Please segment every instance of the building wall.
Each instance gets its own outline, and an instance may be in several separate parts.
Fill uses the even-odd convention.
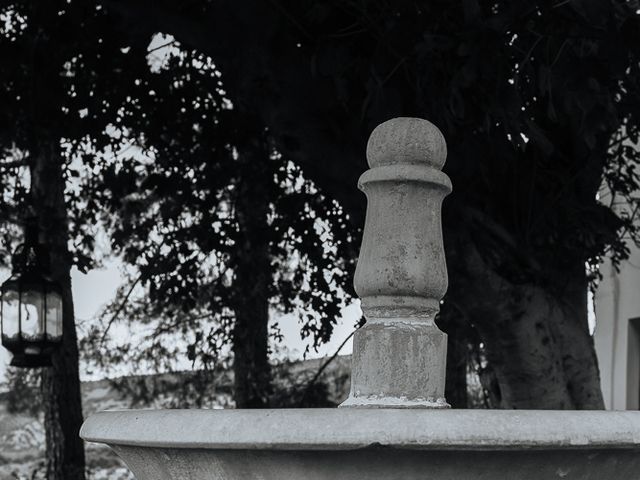
[[[640,370],[640,249],[632,247],[630,259],[620,266],[620,272],[616,272],[608,260],[601,266],[603,278],[595,294],[595,303],[596,323],[594,340],[600,368],[601,382],[606,408],[616,410],[639,410]]]

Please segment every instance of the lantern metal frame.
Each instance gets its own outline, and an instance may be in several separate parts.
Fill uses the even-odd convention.
[[[38,242],[38,231],[35,219],[28,219],[25,223],[25,242],[17,247],[12,257],[12,276],[4,282],[0,288],[1,293],[0,310],[0,335],[3,346],[13,354],[11,365],[19,367],[40,367],[51,366],[51,354],[62,344],[63,326],[63,290],[60,284],[51,279],[49,268],[49,256],[45,246]],[[40,311],[37,319],[39,327],[34,337],[30,338],[23,332],[23,301],[24,295],[29,292],[41,295]],[[17,325],[17,333],[10,336],[5,333],[6,326],[5,311],[6,296],[9,291],[18,292]],[[52,295],[57,295],[59,299],[59,317],[56,332],[48,332],[49,324],[47,302]]]

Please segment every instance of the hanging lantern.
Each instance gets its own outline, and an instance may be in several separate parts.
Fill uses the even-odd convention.
[[[25,242],[17,248],[12,261],[12,276],[1,285],[2,296],[0,317],[2,345],[14,355],[10,365],[21,367],[39,367],[51,365],[51,354],[62,342],[63,312],[62,287],[50,279],[48,257],[45,247],[39,243],[37,225],[34,220],[27,220],[25,228]]]

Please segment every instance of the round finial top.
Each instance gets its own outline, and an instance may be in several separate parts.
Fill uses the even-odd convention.
[[[447,151],[444,137],[438,128],[430,122],[424,119],[407,117],[399,117],[388,120],[376,127],[371,134],[367,146],[367,160],[371,168],[385,165],[402,164],[427,164],[440,170],[445,163]]]

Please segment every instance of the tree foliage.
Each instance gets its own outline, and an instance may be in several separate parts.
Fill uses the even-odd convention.
[[[135,58],[133,49],[127,52],[125,68],[132,91],[110,130],[102,132],[112,143],[106,153],[96,152],[91,160],[97,169],[82,185],[79,196],[92,203],[110,234],[113,251],[134,269],[131,286],[142,285],[145,296],[128,299],[129,285],[122,291],[104,318],[141,322],[152,327],[143,344],[125,344],[116,349],[117,357],[108,355],[110,348],[104,348],[105,326],[96,325],[89,337],[90,349],[101,362],[115,359],[165,368],[185,353],[195,366],[210,367],[218,359],[221,348],[230,342],[234,318],[233,297],[242,296],[250,286],[237,284],[234,277],[235,260],[242,233],[237,217],[238,195],[252,195],[256,185],[267,184],[266,196],[252,201],[265,203],[268,230],[261,232],[269,243],[270,269],[269,304],[280,313],[297,312],[303,337],[311,337],[313,347],[327,341],[351,291],[348,279],[353,259],[353,237],[341,208],[302,177],[300,171],[276,150],[266,128],[236,110],[224,94],[219,73],[210,59],[196,52],[180,50],[175,40],[163,61],[149,66],[147,51]],[[259,166],[243,159],[244,149],[258,138],[264,146]],[[113,155],[123,145],[131,151]],[[250,187],[241,190],[241,181]]]
[[[105,237],[113,252],[130,265],[133,278],[123,289],[104,325],[91,325],[87,343],[92,357],[104,365],[110,361],[145,362],[147,366],[168,368],[181,353],[200,366],[209,366],[229,339],[234,317],[231,299],[241,296],[244,286],[234,283],[234,258],[240,233],[235,212],[239,182],[266,182],[268,212],[270,256],[269,300],[273,308],[282,312],[297,312],[302,321],[302,336],[311,338],[313,347],[328,340],[341,308],[350,297],[349,274],[353,260],[352,237],[342,209],[301,176],[300,170],[278,152],[265,125],[234,108],[222,88],[221,76],[211,59],[159,34],[124,42],[100,3],[60,2],[45,9],[33,9],[29,2],[16,2],[3,10],[7,34],[6,53],[26,61],[9,63],[5,70],[7,106],[3,127],[11,169],[28,146],[29,105],[34,99],[28,80],[35,73],[28,66],[27,52],[38,31],[57,47],[46,68],[60,73],[61,82],[46,103],[52,117],[47,119],[51,137],[59,141],[63,158],[75,265],[84,271],[99,263],[101,253],[95,238]],[[113,351],[103,343],[112,324],[125,318],[153,327],[142,343],[118,345]],[[260,169],[238,157],[257,136],[266,139]],[[11,170],[9,177],[6,207],[23,205],[21,175]],[[127,293],[135,286],[143,288],[145,296],[127,303]],[[44,31],[38,22],[49,22]]]
[[[639,86],[638,5],[635,1],[588,2],[372,1],[192,2],[157,1],[150,15],[147,2],[110,0],[98,3],[71,2],[49,10],[51,30],[61,31],[59,47],[48,60],[63,72],[63,81],[51,95],[48,122],[66,149],[68,178],[76,178],[79,189],[69,191],[76,263],[87,268],[95,256],[93,238],[109,211],[108,230],[117,251],[136,269],[130,282],[147,288],[148,300],[131,302],[120,312],[153,324],[155,333],[171,327],[184,334],[191,358],[205,364],[217,357],[218,339],[228,337],[233,319],[230,309],[238,239],[237,196],[243,181],[261,183],[260,198],[268,198],[269,298],[285,311],[303,306],[310,336],[326,340],[339,305],[329,293],[335,284],[347,290],[346,275],[355,257],[352,246],[364,213],[364,201],[354,187],[365,166],[363,152],[371,128],[394,115],[427,117],[442,129],[450,149],[446,169],[456,189],[445,204],[445,240],[451,283],[439,322],[465,345],[481,351],[482,368],[493,368],[496,402],[505,407],[593,408],[600,406],[597,368],[587,327],[585,261],[594,267],[607,251],[617,263],[628,254],[627,238],[637,239],[634,211],[611,208],[621,199],[630,201],[637,187]],[[7,163],[19,157],[21,113],[28,110],[25,63],[2,65],[7,109],[0,120]],[[3,10],[7,52],[27,60],[29,43],[20,43],[28,17],[21,9],[25,2]],[[148,361],[176,354],[151,334]],[[151,53],[149,43],[161,31],[170,45]],[[2,186],[11,195],[21,190],[16,175]],[[124,346],[115,352],[124,360],[138,353]],[[169,49],[168,58],[154,62],[151,54]],[[334,244],[327,250],[321,227],[326,228]],[[554,393],[541,399],[533,385]],[[95,347],[102,336],[96,329],[90,337]],[[263,159],[259,163],[248,161],[246,151]],[[609,191],[596,198],[603,180]],[[10,203],[1,208],[10,218]],[[322,313],[317,323],[312,311]]]
[[[363,204],[352,188],[365,166],[362,154],[368,133],[380,122],[398,114],[427,117],[442,129],[450,147],[446,171],[453,179],[454,191],[445,204],[445,242],[452,281],[440,322],[446,330],[455,322],[465,341],[483,345],[488,363],[495,365],[500,405],[521,407],[590,408],[600,406],[597,368],[587,327],[585,261],[595,265],[608,250],[616,262],[627,255],[626,238],[636,236],[632,215],[618,214],[595,198],[604,179],[616,200],[636,189],[637,152],[631,147],[637,128],[638,96],[638,2],[552,2],[414,1],[278,2],[276,6],[248,0],[231,4],[198,2],[182,7],[160,1],[152,18],[144,19],[140,2],[108,2],[108,8],[135,36],[159,27],[211,56],[228,81],[228,93],[236,105],[249,105],[264,118],[281,150],[328,194],[339,200],[355,222],[363,218]],[[543,396],[530,386],[559,393]],[[170,20],[180,14],[180,25]],[[228,41],[236,47],[228,52]]]
[[[40,372],[37,370],[11,368],[7,370],[7,376],[4,382],[9,388],[5,395],[4,399],[6,402],[7,412],[11,414],[18,414],[23,413],[35,417],[39,417],[43,410],[42,399],[38,392],[41,386],[40,377]]]

